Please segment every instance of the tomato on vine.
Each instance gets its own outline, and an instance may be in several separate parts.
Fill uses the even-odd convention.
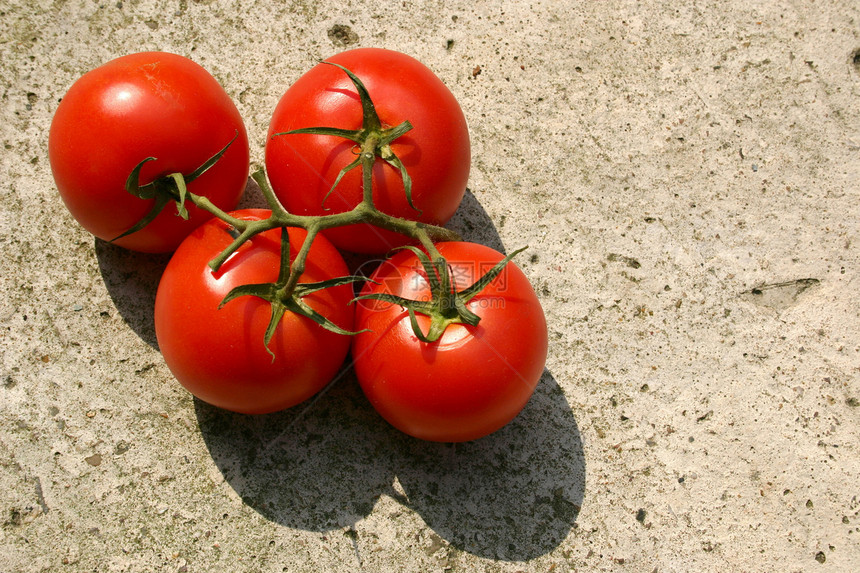
[[[211,74],[193,61],[173,53],[147,52],[119,57],[79,77],[58,105],[49,132],[49,160],[60,195],[73,216],[87,231],[126,248],[147,252],[172,252],[187,235],[212,216],[194,205],[182,205],[181,199],[164,192],[187,184],[187,190],[208,198],[224,211],[234,209],[246,185],[250,158],[245,126],[232,100]],[[135,196],[125,190],[128,179],[138,165],[137,175],[143,192]],[[169,199],[180,199],[178,211],[168,205]],[[161,179],[164,184],[146,185]],[[214,164],[206,165],[209,160],[218,157]]]
[[[356,313],[356,328],[362,330],[354,337],[352,351],[358,381],[372,405],[388,422],[405,433],[425,440],[451,442],[474,440],[495,431],[511,421],[525,406],[543,373],[548,345],[546,320],[538,300],[524,273],[503,255],[486,246],[464,242],[445,242],[434,245],[444,260],[440,263],[416,248],[402,250],[380,265],[362,290]]]
[[[397,217],[441,226],[454,214],[464,195],[470,167],[470,141],[465,117],[453,94],[428,68],[407,54],[375,48],[360,48],[336,54],[298,79],[283,95],[273,114],[265,154],[266,168],[276,195],[289,211],[300,215],[320,215],[350,211],[363,200],[365,192],[358,156],[369,140],[377,140],[371,199],[379,211]],[[382,253],[410,241],[406,236],[364,223],[327,229],[324,234],[339,248],[353,252]],[[352,77],[362,78],[358,85]]]
[[[539,302],[524,273],[505,256],[488,247],[460,241],[458,234],[441,226],[453,215],[463,196],[471,162],[467,123],[453,95],[435,75],[411,57],[387,50],[361,49],[340,53],[306,73],[284,94],[273,115],[265,155],[270,181],[260,169],[253,174],[270,208],[230,212],[243,191],[248,172],[248,140],[235,106],[215,79],[194,62],[171,54],[141,53],[114,60],[77,80],[57,109],[49,137],[49,155],[58,190],[75,218],[94,235],[132,249],[157,252],[177,248],[158,286],[155,308],[156,336],[167,366],[182,385],[201,400],[240,413],[268,413],[291,407],[316,394],[337,375],[351,347],[357,377],[368,399],[384,418],[405,433],[426,440],[454,442],[478,439],[508,424],[525,406],[542,375],[547,353],[547,324]],[[346,265],[337,248],[368,254],[403,247],[375,271],[356,299]]]
[[[317,236],[310,247],[296,291],[300,296],[277,300],[277,288],[308,234],[301,228],[288,228],[289,261],[284,257],[282,229],[271,229],[255,235],[245,242],[214,272],[208,263],[231,244],[239,233],[220,219],[213,219],[196,229],[177,249],[166,268],[158,288],[155,307],[155,324],[158,343],[167,365],[179,382],[201,400],[222,408],[243,413],[266,413],[281,410],[302,402],[320,390],[336,375],[348,353],[351,341],[347,333],[353,329],[354,311],[349,303],[353,295],[352,286],[336,279],[349,274],[343,258],[325,237]],[[267,210],[241,210],[230,215],[244,221],[261,221],[272,214]],[[328,329],[319,324],[320,320],[329,320]],[[274,300],[264,300],[269,292]]]

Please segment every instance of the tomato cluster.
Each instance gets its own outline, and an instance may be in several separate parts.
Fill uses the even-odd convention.
[[[74,217],[92,234],[136,251],[175,251],[159,283],[155,309],[156,335],[166,363],[179,382],[201,400],[238,413],[267,413],[287,408],[312,397],[335,378],[350,354],[359,383],[374,408],[395,427],[418,438],[437,441],[470,441],[495,431],[515,417],[530,398],[543,371],[547,350],[547,324],[535,293],[524,274],[506,257],[485,245],[445,240],[444,226],[462,201],[470,168],[470,143],[465,117],[450,90],[421,62],[395,51],[365,48],[341,53],[311,69],[288,89],[274,110],[265,152],[266,180],[255,174],[272,209],[235,210],[249,175],[249,145],[241,116],[225,91],[206,70],[182,56],[153,52],[124,56],[87,73],[74,83],[59,105],[49,135],[50,163],[60,195]],[[381,262],[355,297],[350,273],[340,251],[382,255],[395,247],[394,255]]]

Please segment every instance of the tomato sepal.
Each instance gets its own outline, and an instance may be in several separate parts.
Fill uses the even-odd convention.
[[[382,124],[366,86],[353,72],[339,64],[325,61],[321,63],[338,67],[350,78],[358,93],[362,109],[362,126],[357,131],[331,127],[310,127],[275,133],[271,137],[300,134],[324,135],[344,138],[354,142],[361,147],[362,152],[371,151],[374,157],[378,157],[399,171],[403,183],[405,196],[410,207],[421,214],[421,210],[414,205],[412,197],[412,180],[402,162],[391,149],[390,144],[413,128],[412,124],[407,120],[391,128],[383,129]],[[346,173],[361,165],[365,169],[360,156],[341,169],[331,187],[322,200],[322,209],[327,210],[324,206],[325,202],[340,182]]]
[[[224,298],[219,305],[219,309],[231,301],[242,296],[253,296],[263,299],[271,305],[271,313],[270,320],[264,335],[264,346],[274,362],[276,354],[268,347],[280,321],[288,311],[307,318],[329,331],[342,335],[351,336],[362,332],[343,329],[329,319],[312,308],[301,299],[316,291],[361,281],[365,278],[356,276],[347,276],[314,283],[299,283],[291,295],[285,296],[283,286],[276,283],[264,283],[240,285],[231,290]]]
[[[508,255],[501,261],[495,265],[473,284],[462,291],[458,294],[467,302],[473,298],[478,294],[497,277],[508,263],[518,254],[526,250],[529,246],[524,246],[514,251]]]
[[[363,128],[378,130],[381,129],[381,122],[376,111],[375,106],[366,87],[360,79],[351,71],[345,67],[336,63],[323,61],[322,63],[334,66],[342,70],[350,79],[356,88],[359,95],[363,116]]]
[[[217,163],[237,138],[240,133],[236,130],[232,139],[219,151],[186,176],[181,173],[172,173],[154,180],[144,185],[140,185],[140,176],[143,166],[148,162],[158,160],[151,156],[144,159],[133,168],[125,182],[126,191],[138,198],[146,200],[154,200],[153,206],[142,219],[130,228],[110,241],[114,242],[118,240],[141,230],[151,223],[161,212],[172,199],[176,202],[178,216],[185,220],[189,220],[189,214],[185,204],[188,194],[187,185],[202,175]]]
[[[328,136],[339,137],[350,140],[356,143],[361,143],[362,139],[362,130],[350,130],[332,127],[310,127],[276,133],[272,135],[273,138],[278,136],[287,135],[303,134],[318,135],[324,135]]]
[[[422,265],[430,288],[431,300],[414,300],[390,293],[373,293],[355,297],[352,302],[363,300],[376,300],[400,306],[408,313],[413,334],[423,343],[432,343],[438,340],[450,324],[464,324],[475,327],[479,324],[481,318],[467,307],[467,303],[487,287],[516,255],[528,248],[519,248],[506,256],[471,285],[458,292],[452,280],[450,265],[441,255],[432,260],[423,250],[413,246],[405,246],[395,250],[408,249],[414,253]],[[417,314],[428,316],[431,320],[427,335],[422,331],[417,319]]]
[[[272,283],[259,283],[239,285],[230,290],[218,305],[219,309],[234,299],[244,296],[254,296],[268,302],[271,308],[270,320],[264,335],[264,345],[271,358],[275,361],[275,353],[268,347],[279,323],[287,311],[306,317],[325,329],[338,334],[350,336],[359,333],[342,328],[326,317],[315,310],[303,301],[304,297],[321,290],[354,283],[365,280],[364,277],[351,275],[308,283],[301,283],[291,280],[292,271],[289,261],[290,246],[287,228],[281,228],[281,262],[277,281]],[[306,237],[307,245],[303,245],[302,251],[306,254],[310,247],[311,237]]]

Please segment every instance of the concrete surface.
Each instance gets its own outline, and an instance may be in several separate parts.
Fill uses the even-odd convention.
[[[0,165],[0,336],[0,571],[399,571],[560,572],[569,571],[860,571],[860,117],[860,6],[854,1],[427,1],[398,2],[127,0],[0,0],[0,68],[3,153]],[[350,373],[312,406],[260,418],[229,415],[196,402],[172,379],[155,346],[151,306],[164,257],[133,255],[95,241],[68,216],[54,188],[46,155],[47,128],[58,101],[77,76],[115,56],[150,48],[186,54],[211,71],[237,101],[252,138],[252,158],[261,160],[268,117],[285,88],[319,59],[353,46],[380,46],[408,52],[432,68],[459,98],[470,124],[474,144],[470,194],[453,224],[471,240],[530,249],[519,261],[540,294],[551,325],[550,356],[536,395],[516,422],[489,438],[455,447],[415,442],[391,429],[369,408]]]

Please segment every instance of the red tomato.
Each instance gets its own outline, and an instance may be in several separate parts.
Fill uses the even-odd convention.
[[[470,143],[466,120],[455,98],[438,77],[414,58],[398,52],[373,48],[361,48],[340,53],[328,59],[351,70],[366,86],[384,128],[394,127],[408,119],[414,128],[393,142],[390,149],[399,157],[412,179],[412,200],[421,213],[409,206],[399,170],[377,158],[373,176],[374,202],[379,210],[394,216],[442,225],[454,214],[464,195],[470,167]],[[335,136],[302,134],[271,136],[300,128],[327,127],[356,130],[362,127],[362,109],[357,92],[348,76],[335,66],[319,64],[296,81],[285,93],[276,107],[270,126],[265,158],[266,168],[274,190],[287,209],[296,214],[321,214],[348,211],[362,200],[362,179],[360,166],[347,173],[323,205],[323,199],[332,187],[341,169],[355,160],[354,142]],[[337,247],[354,252],[381,253],[408,242],[404,236],[366,225],[327,229],[326,234]]]
[[[49,133],[49,157],[56,184],[66,206],[83,227],[100,239],[111,240],[130,229],[148,213],[154,201],[139,199],[124,190],[126,179],[138,163],[150,156],[158,160],[148,162],[141,171],[141,185],[176,171],[188,175],[217,153],[238,133],[230,148],[211,169],[188,185],[189,191],[206,196],[224,210],[234,209],[246,185],[249,167],[249,152],[246,131],[238,110],[222,87],[204,68],[184,57],[168,53],[148,52],[121,57],[87,73],[74,83],[57,108]],[[117,241],[122,247],[147,252],[164,252],[174,250],[186,235],[211,216],[186,202],[190,217],[187,221],[179,217],[174,203],[169,203],[157,218],[143,229]]]
[[[228,224],[214,218],[194,231],[177,249],[162,276],[156,296],[155,321],[157,339],[167,365],[180,383],[201,400],[222,408],[243,413],[266,413],[281,410],[302,402],[320,390],[336,375],[350,349],[350,337],[326,330],[308,318],[286,312],[269,344],[275,359],[266,351],[264,337],[271,314],[271,306],[259,297],[241,296],[218,308],[225,296],[236,286],[277,281],[280,255],[280,230],[276,229],[255,236],[228,259],[216,274],[206,264],[233,241]],[[306,303],[344,329],[352,330],[354,317],[351,285],[320,290],[303,298]],[[301,282],[316,282],[349,274],[340,253],[324,237],[318,236],[312,245]],[[289,228],[291,259],[295,256],[306,235],[303,229]],[[244,210],[233,213],[241,219],[258,220],[269,216],[268,210]]]
[[[425,440],[451,442],[478,439],[504,426],[520,412],[531,396],[543,372],[547,353],[547,324],[537,297],[523,272],[511,262],[500,275],[465,306],[482,319],[476,327],[459,324],[450,325],[439,340],[430,344],[419,341],[412,330],[408,313],[396,304],[371,300],[359,301],[356,313],[356,329],[370,329],[354,336],[352,351],[357,377],[369,401],[386,420],[405,433]],[[413,300],[428,300],[430,296],[426,275],[415,254],[409,251],[400,251],[380,266],[365,285],[362,294],[385,292]],[[458,290],[469,286],[505,257],[489,247],[465,242],[449,242],[436,245],[451,266]],[[429,318],[418,313],[417,318],[424,334],[429,331]]]

